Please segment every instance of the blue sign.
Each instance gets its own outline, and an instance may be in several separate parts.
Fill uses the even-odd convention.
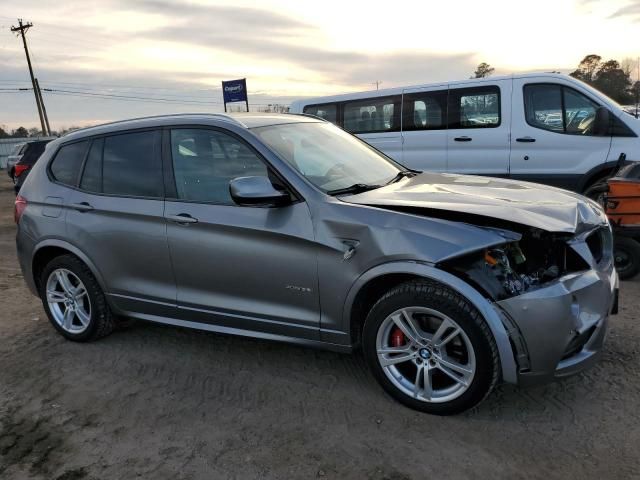
[[[224,103],[239,102],[248,102],[247,96],[246,79],[238,79],[240,80],[222,81],[222,86]]]

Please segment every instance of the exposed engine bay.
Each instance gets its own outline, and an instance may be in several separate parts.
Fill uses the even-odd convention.
[[[590,268],[586,263],[567,243],[573,237],[569,234],[550,233],[536,228],[530,228],[521,232],[522,236],[520,240],[493,247],[445,262],[443,267],[475,285],[496,301],[519,295],[554,280],[567,273]]]

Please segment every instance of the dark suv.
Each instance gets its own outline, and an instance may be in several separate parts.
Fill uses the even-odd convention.
[[[21,152],[22,156],[13,167],[12,173],[12,177],[16,194],[18,193],[33,166],[38,160],[44,151],[46,146],[51,140],[41,140],[26,143]]]
[[[456,413],[479,403],[499,381],[529,385],[576,373],[593,363],[602,349],[609,313],[615,313],[618,281],[612,260],[610,226],[601,208],[589,199],[559,189],[500,179],[411,171],[399,165],[365,143],[329,123],[306,115],[181,115],[132,120],[77,131],[52,142],[27,179],[16,201],[17,245],[21,267],[30,289],[40,297],[53,326],[70,341],[89,341],[109,334],[122,316],[186,327],[278,340],[348,352],[360,346],[376,378],[391,395],[412,408],[438,414]]]

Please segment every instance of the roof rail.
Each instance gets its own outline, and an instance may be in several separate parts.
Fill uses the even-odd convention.
[[[79,132],[83,132],[90,129],[102,127],[143,120],[171,117],[194,116],[204,116],[217,117],[234,123],[241,126],[246,127],[240,121],[225,113],[209,113],[196,112],[192,113],[184,113],[168,114],[139,117],[114,121],[91,126],[81,128],[65,133],[64,136]]]

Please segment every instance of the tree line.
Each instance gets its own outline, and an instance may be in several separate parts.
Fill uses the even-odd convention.
[[[584,57],[576,70],[569,74],[573,77],[583,81],[597,89],[619,103],[626,104],[637,103],[640,96],[640,79],[632,81],[632,71],[634,67],[634,61],[627,59],[621,63],[614,59],[603,61],[601,56],[595,54],[591,54]]]
[[[37,128],[32,128],[28,129],[22,126],[15,129],[10,130],[3,126],[0,126],[0,138],[16,138],[39,137],[44,135],[41,130]],[[60,131],[52,131],[51,134],[53,136],[60,136],[65,134],[71,131],[79,129],[80,127],[73,126],[73,127],[66,128]]]

